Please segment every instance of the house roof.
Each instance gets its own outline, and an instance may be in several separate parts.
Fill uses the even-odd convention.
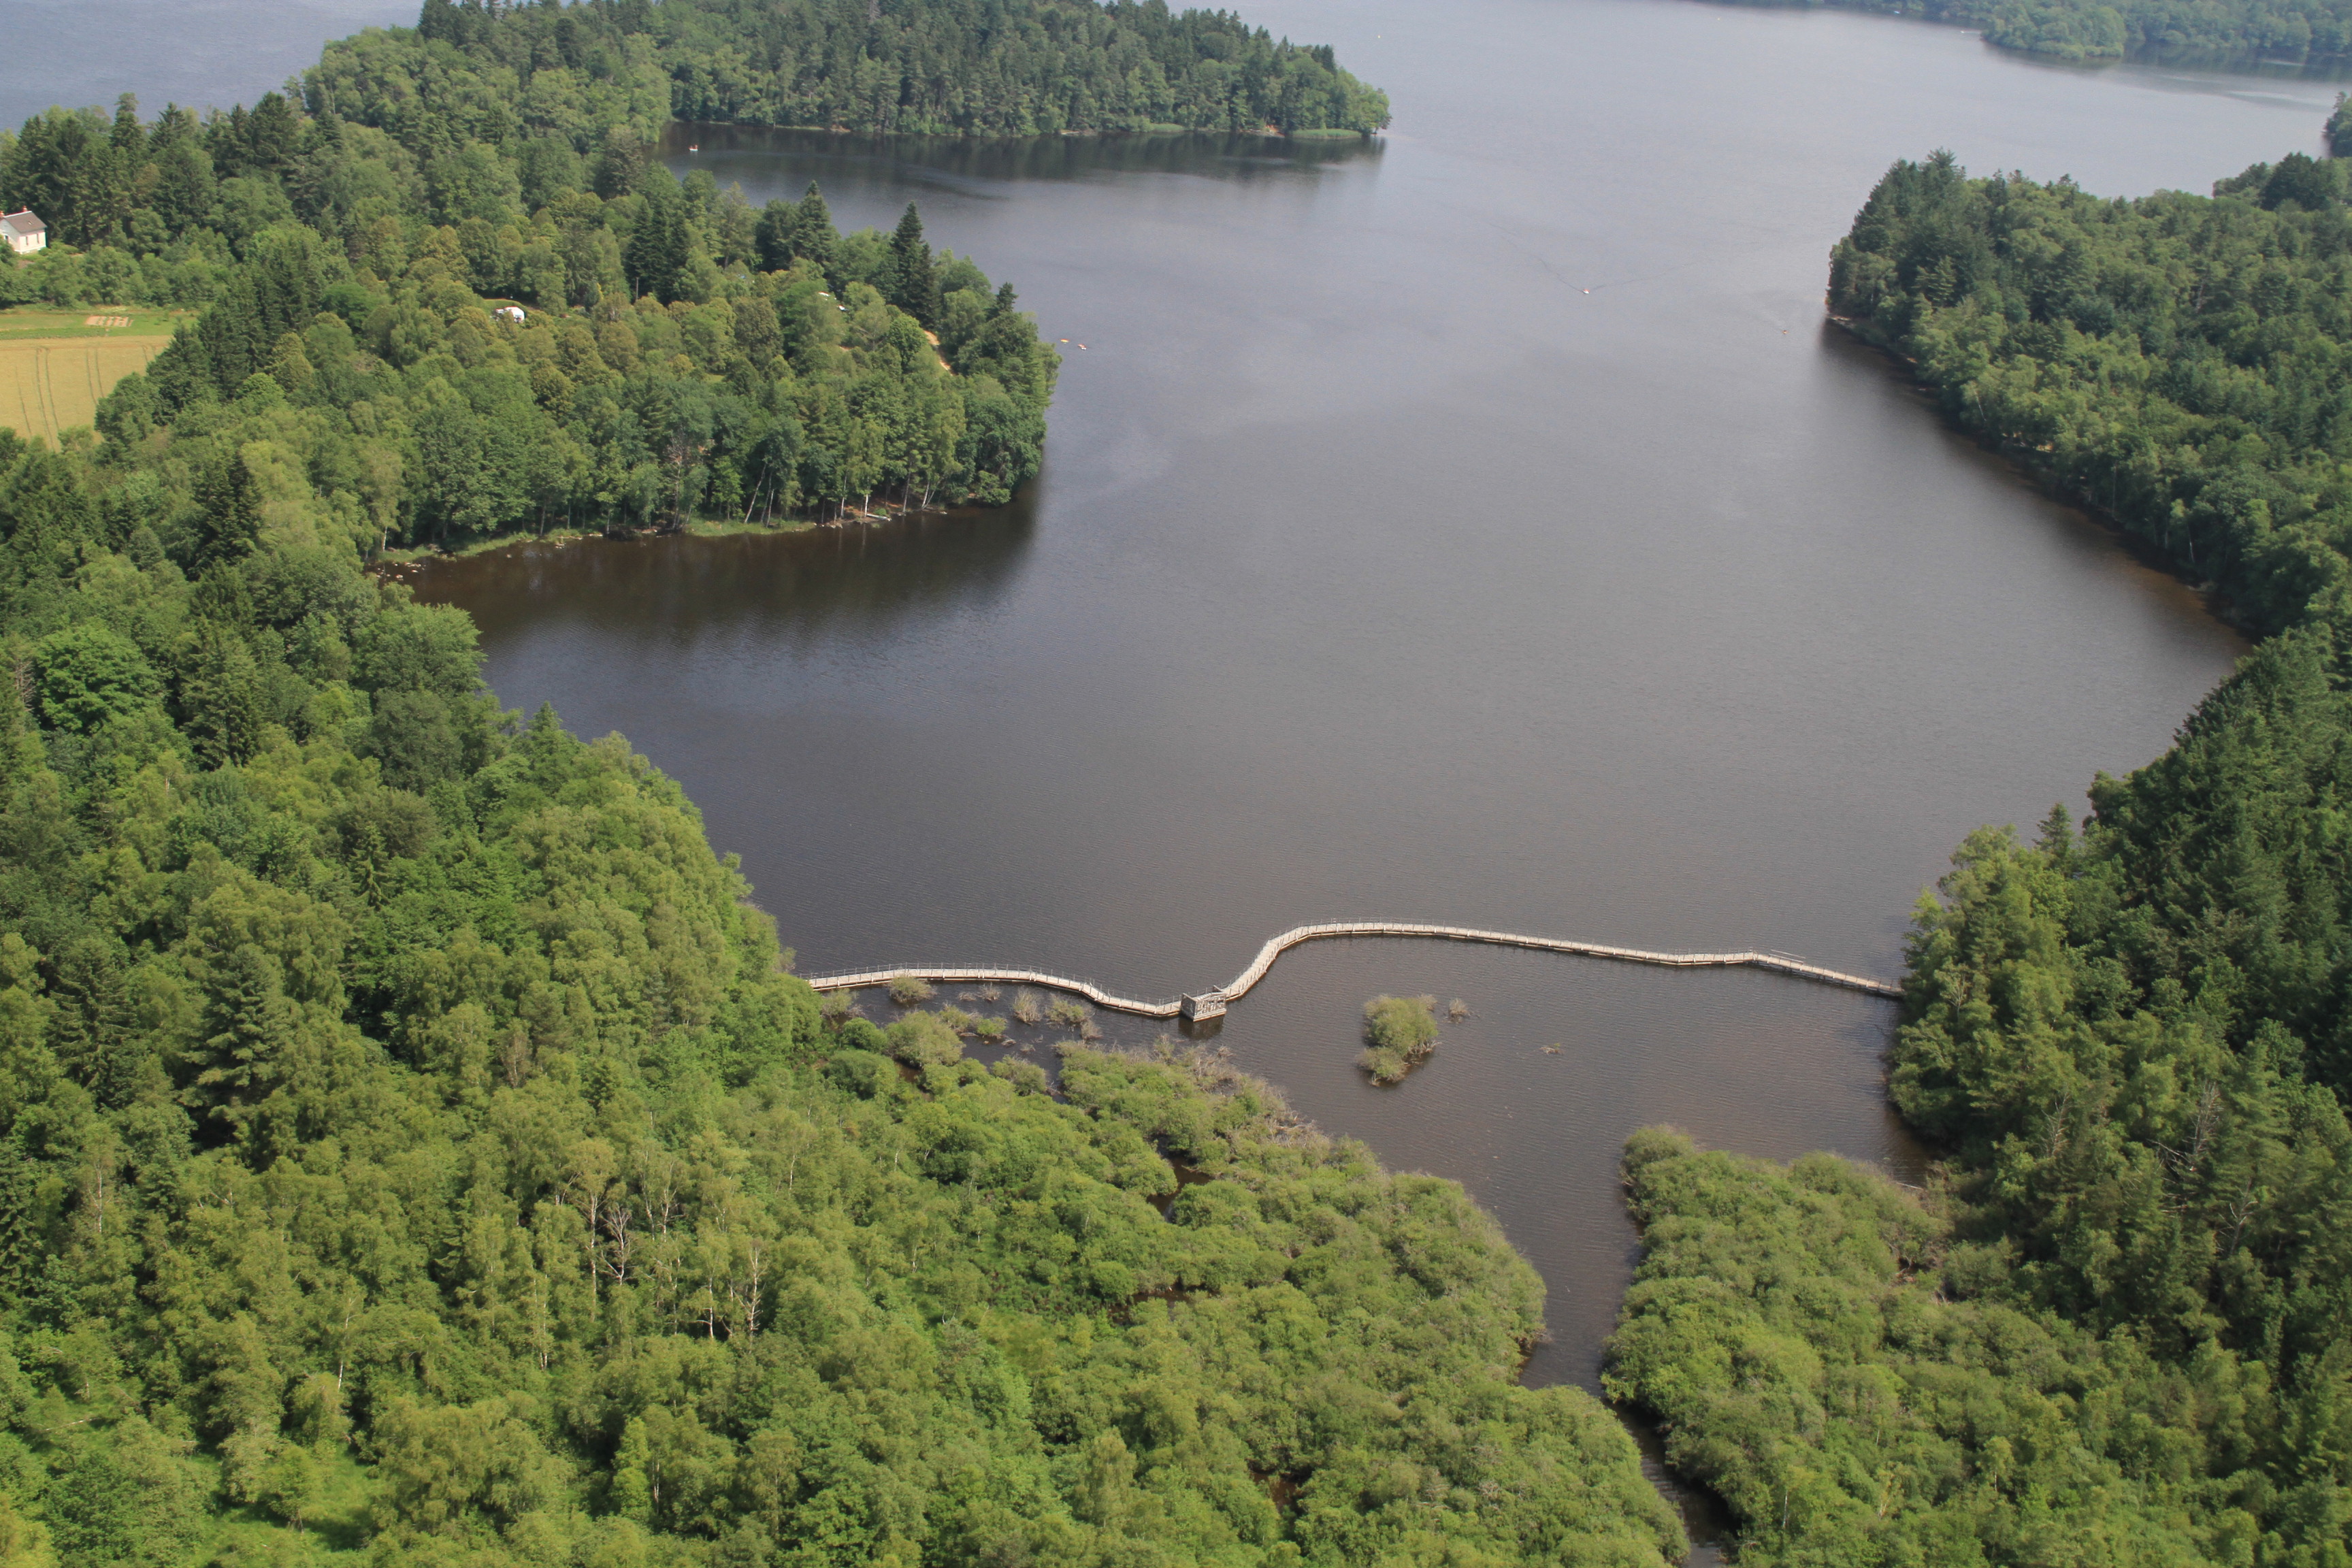
[[[46,233],[46,224],[27,208],[0,217],[0,227],[13,234],[26,237]]]

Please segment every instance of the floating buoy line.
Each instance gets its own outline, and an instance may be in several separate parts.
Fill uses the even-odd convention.
[[[1672,967],[1752,967],[1885,997],[1900,998],[1901,987],[1887,982],[1833,970],[1788,954],[1766,952],[1687,952],[1644,950],[1518,933],[1416,922],[1350,921],[1294,927],[1265,942],[1253,963],[1226,986],[1167,1000],[1139,1000],[1111,994],[1086,980],[1038,971],[959,965],[904,965],[810,978],[808,984],[820,992],[857,989],[905,977],[940,982],[1030,984],[1077,994],[1108,1009],[1146,1016],[1203,1019],[1217,1016],[1262,980],[1284,951],[1307,942],[1338,938],[1372,937],[1449,940]]]

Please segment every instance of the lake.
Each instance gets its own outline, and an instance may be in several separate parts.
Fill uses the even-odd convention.
[[[2042,66],[1916,20],[1654,0],[1276,0],[1245,13],[1278,33],[1322,42],[1393,97],[1396,130],[1371,145],[1191,138],[961,143],[680,127],[666,154],[764,201],[821,181],[838,220],[887,226],[915,200],[931,237],[1012,282],[1066,356],[1043,479],[1010,510],[782,536],[534,547],[425,569],[419,591],[475,612],[499,697],[593,734],[616,729],[690,791],[810,972],[934,961],[1044,967],[1162,996],[1223,983],[1278,929],[1321,919],[1433,920],[1651,948],[1780,948],[1841,969],[1895,975],[1910,907],[1969,828],[2083,805],[2091,775],[2147,762],[2243,647],[2193,595],[1945,426],[1891,364],[1822,323],[1826,254],[1889,161],[1948,146],[1975,171],[2012,168],[2116,195],[2189,187],[2319,142],[2336,84],[2296,74]],[[1650,1121],[1775,1159],[1822,1147],[1913,1172],[1923,1158],[1885,1110],[1880,1075],[1892,1005],[1756,972],[1672,972],[1451,944],[1366,942],[1301,949],[1232,1013],[1218,1039],[1330,1131],[1364,1138],[1391,1163],[1463,1179],[1548,1278],[1553,1333],[1529,1376],[1590,1384],[1635,1251],[1612,1166],[1624,1134]],[[1353,1066],[1362,1002],[1377,991],[1464,998],[1473,1014],[1402,1087],[1375,1090]],[[163,16],[108,68],[173,58]],[[1114,1040],[1150,1039],[1148,1023],[1105,1017]],[[16,64],[0,89],[26,102],[37,79]]]
[[[913,199],[931,237],[1013,284],[1066,357],[1042,481],[1008,510],[783,536],[536,547],[427,568],[413,581],[479,618],[500,698],[633,742],[689,789],[811,973],[931,961],[1040,967],[1150,996],[1221,984],[1275,931],[1315,920],[1427,920],[1664,949],[1783,949],[1844,970],[1895,975],[1911,905],[1973,826],[2022,822],[2151,757],[2242,646],[2189,593],[1945,426],[1888,363],[1822,324],[1826,253],[1889,160],[1934,151],[2118,193],[2189,186],[2317,142],[2329,82],[2154,68],[2059,69],[1996,53],[1965,32],[1883,17],[1612,0],[1483,0],[1465,5],[1274,5],[1252,15],[1295,37],[1324,39],[1394,96],[1398,128],[1374,145],[1192,137],[971,143],[679,126],[667,153],[762,202],[819,181],[844,226],[887,225]],[[1547,1276],[1553,1332],[1529,1375],[1591,1383],[1634,1252],[1612,1166],[1624,1134],[1649,1121],[1773,1158],[1820,1147],[1916,1170],[1880,1088],[1891,1004],[1759,973],[1661,971],[1441,943],[1360,942],[1298,950],[1226,1019],[1219,1040],[1329,1131],[1366,1138],[1391,1163],[1464,1179]],[[1362,1002],[1377,992],[1463,997],[1474,1013],[1403,1086],[1376,1090],[1353,1066]],[[1150,1039],[1154,1025],[1105,1017],[1113,1039]]]

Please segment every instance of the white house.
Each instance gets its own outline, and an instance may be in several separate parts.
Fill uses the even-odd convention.
[[[520,325],[526,321],[526,313],[520,307],[509,305],[497,308],[493,313],[498,318]]]
[[[0,237],[4,237],[12,251],[18,254],[28,254],[44,248],[47,242],[47,225],[27,208],[0,217]]]

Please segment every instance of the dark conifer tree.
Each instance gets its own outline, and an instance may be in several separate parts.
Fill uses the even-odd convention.
[[[36,444],[25,456],[5,494],[0,492],[0,537],[5,538],[17,572],[26,575],[57,569],[57,563],[71,553],[56,548],[96,536],[99,513],[91,496],[68,462]]]
[[[211,966],[195,1087],[219,1123],[234,1133],[249,1122],[256,1106],[269,1094],[289,1030],[280,963],[274,953],[247,942],[215,959]]]
[[[234,562],[251,552],[258,542],[261,529],[253,475],[241,452],[235,452],[198,480],[196,497],[201,511],[195,564],[201,572],[219,563]]]
[[[210,119],[205,128],[206,146],[222,177],[233,177],[246,174],[249,161],[249,115],[242,103],[232,107],[228,116]]]
[[[188,607],[191,618],[206,626],[226,628],[240,635],[252,631],[256,624],[253,604],[242,574],[233,571],[207,571],[198,579],[189,595]]]
[[[132,169],[145,156],[148,136],[138,119],[136,94],[126,92],[119,97],[110,138],[110,146]]]
[[[200,625],[178,695],[183,721],[199,761],[209,769],[247,761],[258,750],[269,718],[266,678],[245,639],[227,626],[207,621]]]
[[[246,156],[252,167],[277,174],[292,163],[301,147],[301,121],[294,117],[294,107],[274,91],[266,91],[245,123]]]
[[[50,1250],[41,1225],[36,1184],[37,1166],[27,1159],[19,1136],[0,1140],[0,1289],[12,1300],[29,1302],[41,1294],[44,1258]]]
[[[76,196],[77,170],[95,137],[87,118],[56,110],[26,121],[0,164],[0,208],[29,207],[40,214],[61,238],[77,243],[81,237]]]
[[[797,206],[792,231],[791,251],[793,258],[807,259],[830,276],[837,234],[828,208],[816,184],[813,181]]]
[[[469,25],[473,18],[470,8],[446,0],[425,0],[416,27],[418,34],[425,38],[443,41],[462,47],[472,39],[472,29]]]
[[[892,237],[888,299],[928,329],[936,326],[939,314],[939,293],[931,251],[924,238],[921,222],[916,205],[909,202]]]
[[[256,295],[256,281],[249,270],[242,269],[235,275],[215,305],[198,319],[196,332],[205,351],[205,364],[212,374],[215,391],[225,396],[232,396],[247,377],[261,367],[276,334],[266,335]]]
[[[782,271],[790,266],[796,212],[794,205],[778,198],[767,202],[754,227],[754,249],[760,269],[763,271]]]
[[[50,1043],[60,1065],[90,1090],[101,1105],[111,1108],[126,1103],[134,1086],[131,1063],[124,1059],[122,1049],[132,1022],[123,964],[115,946],[96,935],[76,937],[58,953],[50,994],[57,1006],[51,1019]]]
[[[606,132],[598,149],[592,176],[593,188],[599,196],[610,201],[635,191],[649,165],[648,151],[633,131],[625,126],[614,126]]]
[[[165,109],[153,124],[146,130],[146,146],[150,155],[159,154],[167,148],[184,144],[197,139],[201,129],[194,111],[168,102]],[[132,103],[135,109],[135,96],[125,95]]]
[[[665,173],[646,182],[642,194],[645,205],[625,248],[624,263],[635,294],[650,294],[666,302],[678,296],[680,279],[691,257],[691,236],[679,191]]]
[[[209,351],[200,330],[184,324],[174,331],[172,341],[150,363],[145,377],[155,390],[158,405],[165,419],[175,416],[182,407],[212,391],[215,385]]]

